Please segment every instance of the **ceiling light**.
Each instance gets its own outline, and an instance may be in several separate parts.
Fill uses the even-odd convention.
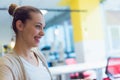
[[[44,15],[48,13],[48,11],[46,10],[41,10],[42,14]]]

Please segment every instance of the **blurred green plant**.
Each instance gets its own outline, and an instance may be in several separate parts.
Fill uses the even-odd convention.
[[[100,3],[102,3],[107,0],[100,0]]]

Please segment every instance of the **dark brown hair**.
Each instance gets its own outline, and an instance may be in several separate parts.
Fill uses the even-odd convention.
[[[24,23],[25,23],[27,19],[31,19],[31,17],[30,13],[32,12],[41,13],[42,14],[40,10],[34,7],[30,6],[23,6],[19,7],[15,4],[11,4],[9,7],[8,11],[11,16],[13,16],[12,27],[15,33],[17,33],[16,22],[17,20],[21,20],[23,24]]]

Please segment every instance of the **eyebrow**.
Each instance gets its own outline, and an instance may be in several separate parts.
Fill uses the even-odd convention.
[[[36,23],[42,25],[44,25],[42,23],[38,22]]]
[[[42,27],[43,25],[41,22],[37,22],[38,25],[39,23]],[[45,28],[46,24],[45,24],[43,28]]]

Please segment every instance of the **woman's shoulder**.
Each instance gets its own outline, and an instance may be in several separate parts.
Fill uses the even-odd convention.
[[[0,72],[4,72],[2,73],[0,73],[0,77],[1,75],[5,75],[8,74],[9,76],[9,72],[11,75],[11,73],[15,76],[15,80],[26,80],[22,78],[24,78],[23,75],[23,67],[21,67],[21,63],[22,64],[20,61],[18,56],[10,52],[11,53],[6,54],[2,57],[0,59]],[[9,79],[5,79],[3,80],[7,80]],[[20,78],[22,79],[17,79]],[[12,78],[11,80],[13,80]],[[21,76],[21,74],[22,74],[22,75]],[[12,75],[12,77],[13,77],[13,76]],[[0,79],[1,80],[1,77]]]
[[[5,54],[4,56],[0,57],[0,65],[3,65],[12,66],[16,61],[17,60],[15,55],[13,54],[12,53],[12,52]]]
[[[12,72],[11,71],[13,66],[12,65],[9,60],[9,58],[8,60],[5,56],[8,54],[4,55],[3,57],[0,57],[0,80],[13,80]],[[7,76],[6,77],[6,75],[7,75]]]
[[[11,53],[11,52],[7,54],[6,54],[2,57],[0,59],[0,68],[5,68],[6,67],[10,69],[14,72],[16,72],[18,69],[19,71],[19,69],[21,65],[20,61],[17,55]]]

